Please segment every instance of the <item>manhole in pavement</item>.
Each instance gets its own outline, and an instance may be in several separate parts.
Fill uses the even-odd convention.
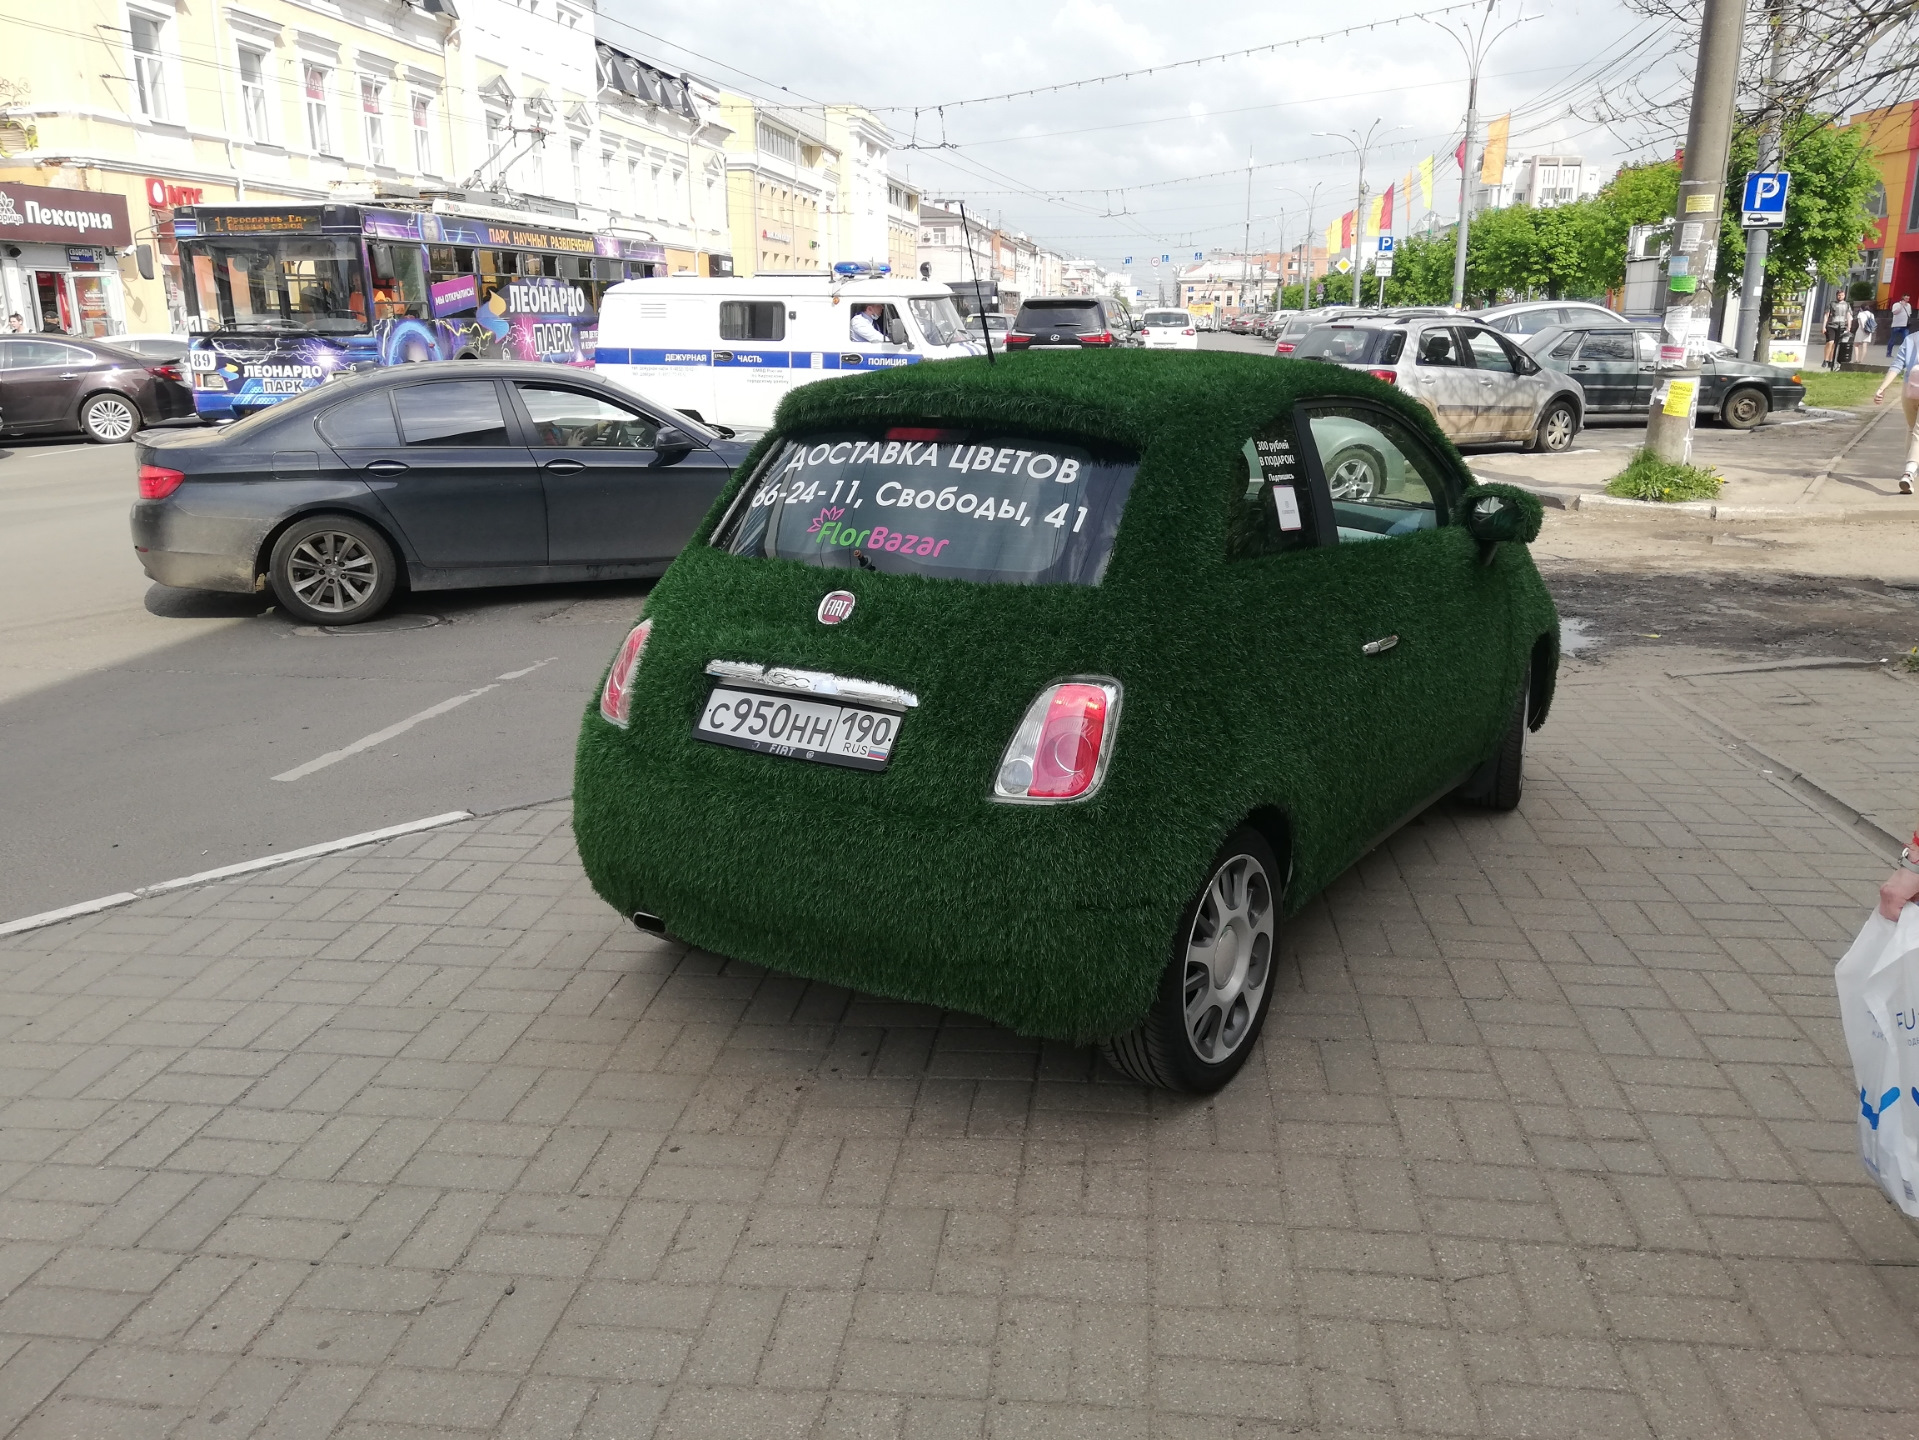
[[[305,637],[340,637],[373,636],[398,632],[423,630],[445,624],[444,618],[436,615],[413,613],[402,613],[384,616],[364,623],[347,626],[299,626],[294,629],[293,634]]]

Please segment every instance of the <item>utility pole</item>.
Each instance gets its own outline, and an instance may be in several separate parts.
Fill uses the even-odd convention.
[[[1241,301],[1240,308],[1244,311],[1246,293],[1251,283],[1250,266],[1250,231],[1253,179],[1253,152],[1249,146],[1247,173],[1245,213],[1245,227],[1242,249],[1242,278],[1240,288]]]
[[[1356,133],[1334,132],[1314,132],[1318,137],[1336,139],[1353,146],[1358,162],[1356,200],[1353,216],[1352,249],[1353,287],[1352,293],[1354,307],[1361,306],[1363,297],[1363,282],[1360,263],[1361,243],[1364,225],[1364,205],[1366,189],[1364,172],[1366,155],[1376,139],[1405,126],[1395,126],[1384,132],[1377,130],[1381,121],[1375,120],[1362,137]]]
[[[1663,460],[1685,464],[1689,459],[1700,378],[1700,351],[1694,341],[1694,314],[1709,313],[1743,35],[1745,0],[1705,0],[1683,168],[1675,210],[1675,242],[1669,261],[1669,281],[1660,351],[1661,384],[1655,391],[1648,418],[1647,449]]]
[[[1760,362],[1767,340],[1759,331],[1770,236],[1769,228],[1746,228],[1746,256],[1740,291],[1739,326],[1735,350],[1742,359]],[[1781,118],[1774,105],[1784,59],[1783,29],[1785,21],[1786,0],[1768,0],[1766,17],[1769,52],[1766,86],[1763,98],[1766,112],[1758,147],[1758,170],[1767,171],[1777,168],[1781,144]]]

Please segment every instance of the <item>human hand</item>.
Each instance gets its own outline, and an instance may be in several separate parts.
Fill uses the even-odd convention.
[[[1883,917],[1896,922],[1904,905],[1919,902],[1919,872],[1902,867],[1893,873],[1881,886],[1878,910]]]
[[[1884,388],[1875,391],[1872,397],[1872,403],[1876,405],[1883,403],[1884,395]]]

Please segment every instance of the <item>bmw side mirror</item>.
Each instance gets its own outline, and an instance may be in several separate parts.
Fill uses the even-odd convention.
[[[664,425],[658,431],[654,444],[654,458],[650,463],[650,467],[660,467],[678,463],[698,447],[696,442],[684,432],[670,425]]]
[[[1465,528],[1477,543],[1482,564],[1491,564],[1499,544],[1507,542],[1529,543],[1536,538],[1543,523],[1543,507],[1537,497],[1519,488],[1505,485],[1482,485],[1469,488],[1461,498]]]

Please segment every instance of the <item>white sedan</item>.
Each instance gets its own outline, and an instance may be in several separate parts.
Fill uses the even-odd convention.
[[[1146,348],[1183,349],[1197,350],[1198,346],[1196,319],[1184,309],[1155,309],[1146,311],[1142,318],[1141,340]]]

